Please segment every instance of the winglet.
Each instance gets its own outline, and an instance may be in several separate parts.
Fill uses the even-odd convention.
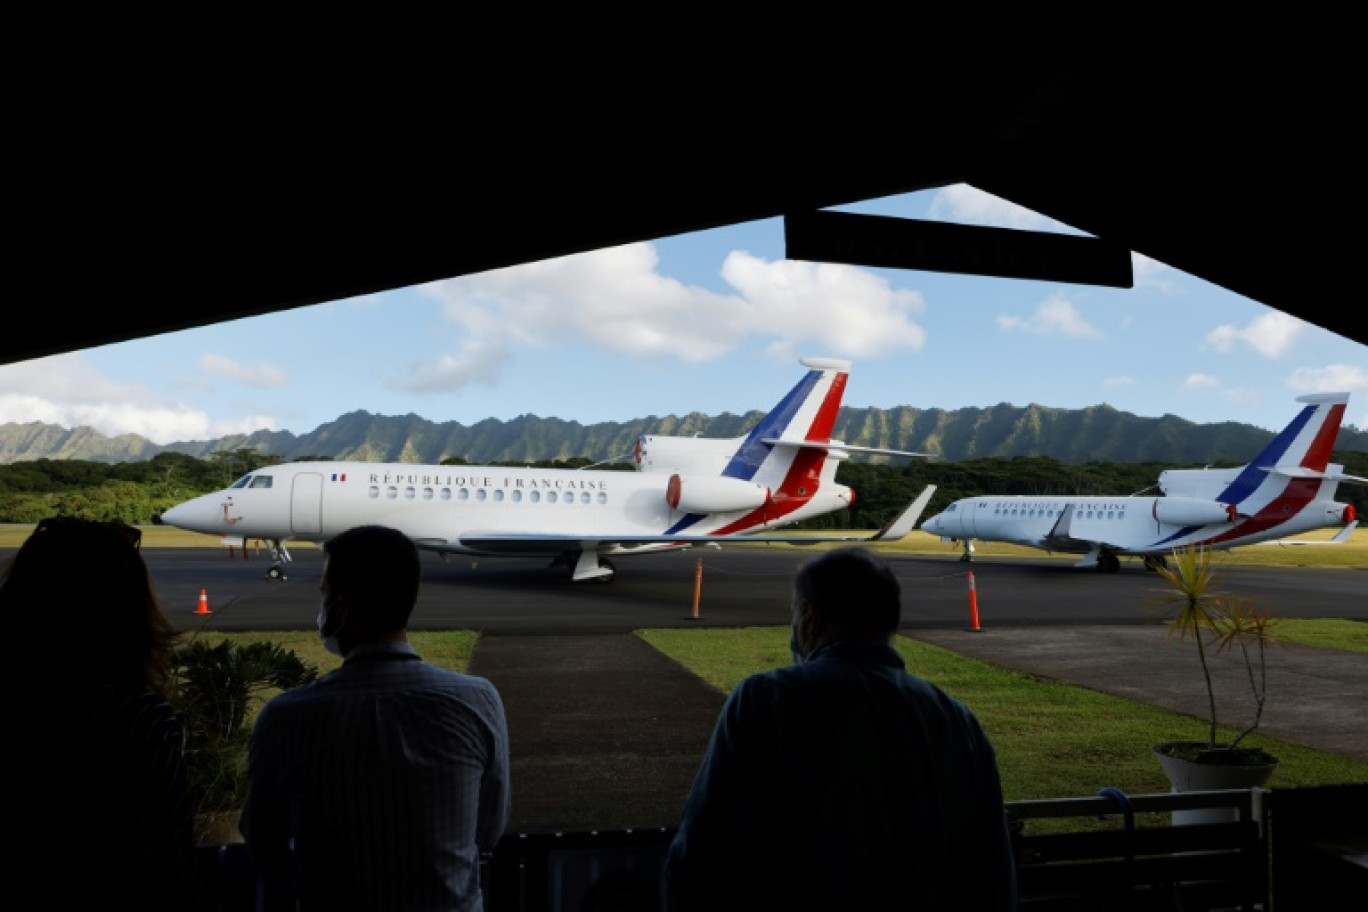
[[[936,490],[936,486],[928,484],[915,500],[898,516],[867,541],[897,541],[905,537],[916,525],[928,502]]]
[[[1259,542],[1258,545],[1295,546],[1328,545],[1344,544],[1360,522],[1356,519],[1348,523],[1333,537],[1327,540],[1283,539],[1276,539]]]
[[[1355,519],[1343,527],[1340,532],[1333,537],[1328,543],[1333,544],[1340,544],[1347,540],[1353,531],[1357,526],[1359,521]]]

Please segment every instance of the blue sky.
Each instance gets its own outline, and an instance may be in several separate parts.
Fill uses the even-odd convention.
[[[1345,389],[1351,393],[1347,423],[1368,429],[1368,347],[1138,255],[1134,289],[1118,289],[784,260],[783,222],[777,218],[610,249],[0,367],[0,423],[37,421],[72,427],[86,424],[106,434],[138,433],[161,444],[266,428],[302,434],[353,410],[468,424],[529,414],[593,423],[667,414],[739,412],[770,407],[801,376],[800,356],[841,357],[853,362],[846,406],[945,408],[1039,405],[1070,409],[1104,404],[1145,417],[1173,414],[1200,423],[1233,420],[1276,431],[1297,411],[1296,395]],[[850,211],[1047,231],[1072,229],[960,184],[849,207]]]

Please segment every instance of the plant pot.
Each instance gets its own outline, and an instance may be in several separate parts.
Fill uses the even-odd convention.
[[[1265,786],[1280,761],[1260,749],[1207,749],[1206,742],[1177,741],[1158,744],[1152,749],[1171,784],[1171,792],[1246,789]],[[1229,822],[1235,819],[1235,811],[1226,809],[1175,810],[1172,815],[1173,824]]]

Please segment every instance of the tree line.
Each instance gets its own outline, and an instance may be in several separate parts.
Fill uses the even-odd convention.
[[[240,476],[266,465],[287,461],[278,456],[247,448],[217,452],[209,459],[165,451],[146,461],[109,464],[91,461],[42,459],[0,465],[0,523],[30,524],[55,514],[146,525],[176,503],[229,486]],[[1130,463],[1111,462],[1063,463],[1044,457],[990,458],[950,463],[917,459],[898,464],[845,461],[837,468],[836,481],[851,487],[856,495],[852,508],[804,522],[801,529],[874,529],[890,521],[929,483],[938,488],[924,515],[930,516],[958,498],[983,494],[1020,495],[1098,495],[1157,494],[1158,474],[1167,469],[1196,467],[1154,462]],[[1335,499],[1353,505],[1360,516],[1368,516],[1368,485],[1343,485]],[[1368,478],[1368,453],[1336,452],[1333,461],[1343,463],[1347,474]],[[591,465],[589,459],[492,463],[498,465],[580,470]],[[634,471],[631,463],[593,464],[596,469]],[[463,465],[464,459],[447,459],[442,464]],[[327,461],[327,457],[311,456],[306,459]]]

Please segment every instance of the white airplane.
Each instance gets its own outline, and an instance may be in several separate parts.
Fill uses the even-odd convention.
[[[1122,556],[1141,556],[1147,569],[1164,565],[1171,550],[1186,546],[1224,550],[1338,525],[1346,527],[1331,541],[1344,541],[1358,522],[1353,505],[1335,503],[1334,496],[1340,481],[1368,483],[1368,479],[1343,474],[1343,465],[1329,463],[1349,397],[1347,392],[1299,396],[1305,407],[1252,462],[1238,468],[1169,470],[1161,473],[1157,485],[1164,496],[978,496],[959,500],[921,524],[921,530],[964,545],[961,561],[972,560],[974,540],[1011,543],[1059,553],[1086,555],[1075,566],[1115,572]]]
[[[553,566],[571,566],[573,580],[611,581],[616,569],[604,555],[628,555],[737,540],[788,543],[897,541],[913,529],[935,488],[929,485],[899,516],[872,536],[775,534],[769,531],[851,506],[855,493],[835,480],[836,467],[853,453],[921,456],[903,451],[849,446],[830,437],[848,378],[849,361],[804,358],[809,373],[745,436],[728,439],[643,435],[635,442],[636,471],[350,462],[300,462],[264,467],[243,476],[228,488],[181,503],[162,513],[162,523],[197,532],[270,542],[275,556],[267,578],[283,579],[287,540],[319,542],[359,524],[381,524],[403,530],[420,548],[443,555],[550,556]]]

